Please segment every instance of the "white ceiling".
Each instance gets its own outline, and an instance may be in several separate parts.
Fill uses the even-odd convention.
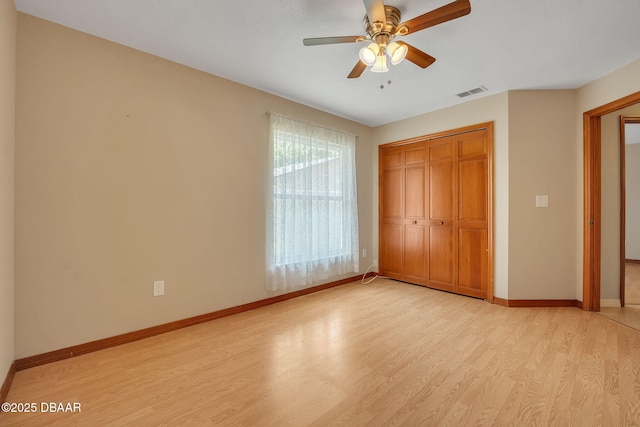
[[[390,72],[381,75],[365,71],[359,79],[345,78],[358,60],[359,43],[304,47],[302,38],[363,34],[362,21],[365,11],[362,0],[272,0],[268,1],[216,0],[15,0],[16,8],[20,11],[147,52],[371,126],[377,126],[507,90],[577,88],[640,58],[640,0],[471,0],[472,12],[468,15],[404,37],[405,41],[435,57],[435,64],[424,70],[407,61],[392,67]],[[387,4],[399,7],[404,21],[446,4],[452,0],[387,0]],[[489,92],[461,99],[455,94],[484,85]],[[382,76],[387,87],[380,90]]]

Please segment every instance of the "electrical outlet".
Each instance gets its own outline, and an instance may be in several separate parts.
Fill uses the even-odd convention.
[[[366,258],[367,256],[367,249],[362,249],[362,258]]]
[[[153,295],[154,297],[159,296],[163,296],[164,294],[164,288],[165,284],[163,280],[159,280],[161,281],[154,281],[153,286]]]

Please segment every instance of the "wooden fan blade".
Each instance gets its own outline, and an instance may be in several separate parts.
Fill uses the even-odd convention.
[[[408,50],[407,54],[405,58],[415,64],[424,69],[433,64],[436,60],[435,58],[420,50],[414,47],[407,43],[398,41],[399,44],[407,46]]]
[[[405,34],[410,34],[457,18],[468,14],[471,12],[471,8],[469,0],[457,0],[453,2],[432,11],[426,13],[403,23],[399,26],[406,26],[409,31]]]
[[[363,0],[364,5],[366,10],[369,21],[372,26],[376,22],[381,22],[383,29],[386,25],[386,17],[384,5],[383,0]]]
[[[368,66],[361,61],[358,61],[358,62],[347,77],[351,79],[352,78],[356,78],[360,77],[360,76],[367,67]]]
[[[311,38],[307,38],[303,39],[303,44],[306,46],[324,45],[328,44],[351,43],[359,41],[366,39],[364,36],[340,36],[338,37],[329,37]]]

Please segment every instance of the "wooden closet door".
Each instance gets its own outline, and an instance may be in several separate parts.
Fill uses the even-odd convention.
[[[429,196],[429,231],[428,236],[429,286],[466,295],[482,298],[488,298],[488,215],[489,197],[488,160],[487,156],[488,142],[486,129],[437,139],[429,141],[429,172],[428,176]]]
[[[458,211],[457,216],[457,292],[467,295],[482,298],[488,298],[488,206],[489,190],[487,148],[488,150],[487,132],[483,130],[457,136],[458,159],[457,186]]]
[[[380,274],[396,279],[493,301],[492,277],[493,273],[492,204],[492,185],[493,127],[490,122],[424,137],[379,148],[379,218],[379,232]]]
[[[380,218],[379,239],[379,274],[398,280],[403,280],[403,250],[404,246],[403,235],[403,211],[404,189],[403,165],[404,161],[401,147],[381,149],[379,153],[380,188],[379,197],[379,214]]]
[[[427,251],[426,230],[425,177],[426,151],[424,143],[418,143],[403,147],[404,159],[404,216],[403,220],[404,236],[403,258],[404,269],[403,280],[419,284],[426,284],[427,273],[426,272],[427,266],[426,249]]]
[[[413,283],[426,284],[426,271],[427,265],[426,252],[427,244],[426,240],[425,177],[426,151],[424,142],[398,147],[387,148],[379,150],[380,184],[380,274],[392,278]]]
[[[455,160],[456,156],[455,141],[452,136],[429,142],[428,185],[428,272],[428,286],[448,291],[455,291],[456,276],[455,261],[456,234],[454,230],[455,222],[455,194],[454,190],[456,178],[455,169]]]

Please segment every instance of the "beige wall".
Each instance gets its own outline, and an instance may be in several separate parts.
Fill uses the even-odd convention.
[[[15,138],[15,72],[16,50],[16,13],[13,0],[0,0],[0,385],[4,379],[14,358],[14,160]]]
[[[577,165],[574,149],[575,133],[574,122],[576,95],[574,90],[509,91],[509,299],[575,299],[574,279],[576,260],[574,251],[575,239],[575,172]],[[535,203],[536,195],[548,195],[549,204],[548,208],[538,208]]]
[[[583,291],[583,225],[584,203],[583,193],[584,189],[584,181],[583,176],[584,172],[583,161],[584,157],[583,118],[583,113],[619,99],[636,92],[640,91],[640,59],[631,63],[601,78],[587,84],[577,90],[577,100],[575,120],[577,135],[575,149],[578,162],[576,173],[577,186],[576,191],[577,196],[576,205],[576,275],[576,298],[582,301]]]
[[[625,165],[626,177],[626,239],[625,254],[627,259],[640,260],[640,143],[625,145],[625,155],[626,161]],[[634,124],[631,126],[640,126],[640,124]]]
[[[18,22],[16,168],[16,359],[270,297],[265,288],[265,197],[264,178],[268,171],[268,110],[358,134],[357,165],[361,248],[371,249],[372,210],[372,129],[259,91],[45,21],[19,13]],[[152,298],[152,281],[166,280],[166,296]],[[360,260],[363,272],[369,259]]]
[[[580,126],[582,126],[582,113],[596,108],[608,103],[619,99],[636,92],[640,91],[640,79],[637,78],[640,73],[640,59],[636,60],[604,76],[585,85],[578,89],[577,97],[578,119]],[[581,143],[583,138],[580,138]]]
[[[601,298],[609,300],[620,300],[620,294],[620,172],[620,115],[640,115],[640,105],[635,105],[609,114],[602,117],[601,124],[601,168],[601,186],[602,190],[601,199],[602,204],[601,213],[602,230],[601,237]],[[629,225],[633,224],[633,217],[628,217]]]
[[[587,111],[640,90],[640,59],[574,91],[513,92],[509,93],[508,99],[496,104],[497,99],[508,95],[498,94],[374,129],[375,145],[490,120],[496,120],[495,157],[495,239],[496,243],[495,278],[495,296],[512,299],[582,299],[583,213],[583,151],[582,114]],[[549,176],[564,179],[547,192],[559,195],[550,198],[550,206],[547,211],[532,210],[531,192],[537,193],[537,188],[550,185]],[[526,223],[532,218],[540,219],[537,229],[546,224],[552,228],[561,227],[567,231],[561,234],[545,233],[539,235],[532,232]],[[540,144],[553,149],[555,159],[547,159],[542,151],[536,151]],[[532,157],[553,166],[550,170],[544,171],[531,161]],[[573,122],[573,131],[563,123],[555,123],[557,115]],[[544,126],[533,129],[529,127],[534,117],[537,121],[544,117]],[[553,241],[563,241],[546,255],[543,249]],[[527,249],[528,239],[533,237],[534,247]],[[574,144],[564,144],[571,138]],[[573,115],[568,109],[573,105]],[[566,203],[574,203],[572,209]]]
[[[575,91],[516,91],[485,97],[442,110],[383,126],[374,130],[374,141],[376,145],[487,121],[495,121],[494,207],[495,217],[495,269],[494,292],[497,297],[512,299],[575,299],[574,281],[575,263],[575,176],[576,162],[574,149],[575,133],[574,121],[575,107]],[[535,197],[538,193],[550,196],[550,208],[535,208]]]
[[[494,220],[495,226],[494,235],[495,249],[494,290],[495,296],[502,298],[508,298],[508,274],[509,262],[508,258],[509,222],[509,149],[508,96],[506,92],[471,101],[448,108],[382,126],[374,129],[374,142],[376,146],[382,144],[485,122],[494,122]],[[374,177],[374,203],[372,207],[375,212],[375,224],[377,224],[377,173]],[[373,161],[377,171],[377,148],[373,153]],[[377,253],[377,228],[374,232],[374,244]]]

